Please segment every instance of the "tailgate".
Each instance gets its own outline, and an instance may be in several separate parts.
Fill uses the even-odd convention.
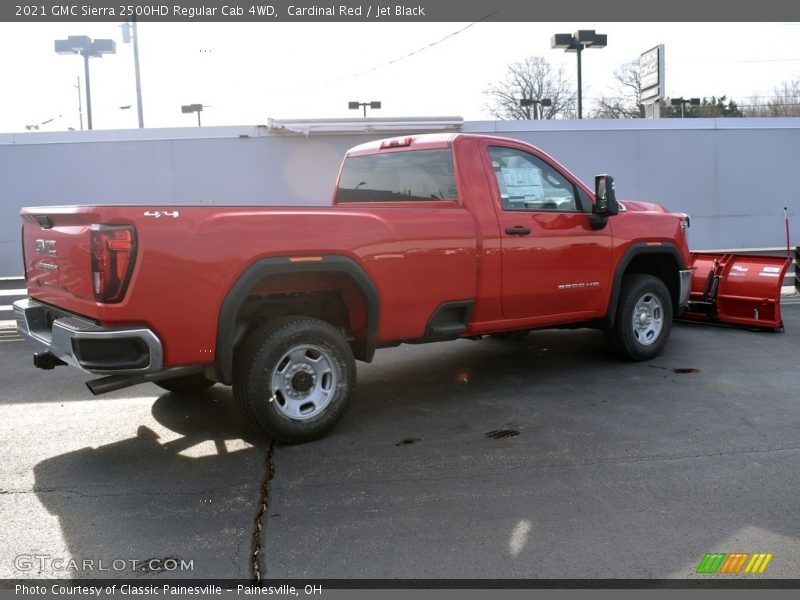
[[[22,234],[24,267],[30,296],[38,301],[93,316],[97,302],[118,302],[124,294],[135,260],[136,249],[135,230],[131,224],[103,225],[102,207],[58,207],[26,208],[22,210],[23,228]]]

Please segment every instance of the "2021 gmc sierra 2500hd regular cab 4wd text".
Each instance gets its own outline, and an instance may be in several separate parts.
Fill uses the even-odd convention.
[[[616,200],[611,176],[597,175],[594,192],[547,154],[523,142],[496,137],[464,134],[429,134],[369,142],[346,153],[330,207],[136,206],[66,206],[23,208],[23,250],[29,298],[14,304],[19,332],[35,346],[34,364],[44,369],[67,363],[102,377],[87,383],[95,394],[150,381],[172,391],[199,392],[217,382],[230,386],[245,417],[275,439],[290,443],[312,440],[329,431],[343,415],[356,382],[355,360],[369,361],[380,347],[554,327],[591,327],[605,330],[613,352],[630,360],[646,360],[658,355],[667,341],[673,318],[690,299],[693,260],[686,242],[687,217],[647,203]]]

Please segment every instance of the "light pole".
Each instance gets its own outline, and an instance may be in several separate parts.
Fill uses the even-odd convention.
[[[363,107],[363,116],[366,117],[366,110],[368,106],[371,109],[381,109],[381,101],[362,102],[352,101],[348,103],[348,108],[353,110],[357,110],[361,107]]]
[[[138,29],[135,15],[130,23],[126,22],[122,26],[123,43],[130,43],[131,39],[133,40],[134,67],[135,73],[135,81],[137,101],[137,108],[139,128],[144,128],[141,84],[140,75],[139,55],[138,44]]]
[[[188,114],[191,113],[196,112],[197,114],[198,127],[201,127],[201,113],[205,105],[199,104],[191,104],[189,105],[182,105],[181,108],[182,113]]]
[[[78,75],[76,85],[74,86],[77,90],[78,102],[78,108],[79,116],[80,130],[83,130],[83,117],[82,108],[81,89],[80,78]]]
[[[593,30],[580,30],[572,34],[554,34],[551,39],[551,48],[559,48],[563,49],[567,52],[577,52],[577,115],[578,119],[582,119],[582,78],[581,55],[584,48],[604,48],[607,44],[607,34],[598,34]]]
[[[92,123],[91,98],[90,92],[89,57],[96,57],[101,58],[103,54],[114,54],[116,51],[116,45],[114,41],[110,39],[103,39],[93,40],[88,36],[68,36],[67,40],[55,40],[55,52],[62,55],[78,54],[84,57],[87,116],[88,126],[89,131],[93,128]]]
[[[700,98],[693,98],[685,99],[682,97],[669,99],[671,106],[681,106],[681,118],[684,118],[684,110],[686,105],[696,106],[700,106]]]
[[[548,98],[537,99],[522,98],[518,100],[518,105],[522,108],[527,107],[532,105],[534,108],[533,113],[535,121],[543,118],[542,115],[541,107],[548,107],[552,106],[552,100]],[[536,111],[538,106],[538,112]]]

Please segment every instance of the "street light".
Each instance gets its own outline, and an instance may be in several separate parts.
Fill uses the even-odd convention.
[[[46,125],[62,117],[62,115],[60,114],[50,118],[42,121],[42,122],[34,124],[29,124],[25,125],[26,130],[30,131],[33,130],[39,130],[40,126]]]
[[[89,57],[96,57],[101,58],[103,54],[114,54],[116,51],[116,45],[114,41],[110,39],[103,39],[93,40],[88,36],[68,36],[67,40],[55,40],[55,52],[62,55],[79,54],[84,58],[87,115],[88,129],[92,129],[92,120],[89,71]]]
[[[578,119],[582,119],[582,81],[581,54],[584,48],[604,48],[607,44],[607,34],[598,34],[593,30],[580,30],[572,34],[556,34],[551,37],[551,48],[559,48],[563,49],[567,52],[577,52],[577,115]]]
[[[534,109],[534,120],[542,119],[541,107],[548,107],[552,106],[552,100],[548,98],[540,99],[533,99],[523,98],[518,100],[518,105],[524,108],[533,105]],[[537,114],[537,106],[540,107]]]
[[[352,101],[348,103],[348,108],[353,110],[357,110],[361,107],[363,107],[363,116],[366,117],[366,110],[368,106],[371,109],[381,109],[381,101],[362,102]]]
[[[201,113],[205,105],[199,104],[191,104],[189,105],[182,105],[181,108],[182,113],[188,114],[191,113],[196,112],[197,114],[198,127],[201,127]]]
[[[701,102],[700,98],[693,98],[685,99],[682,97],[669,99],[671,106],[681,106],[681,118],[684,118],[684,112],[685,106],[689,105],[694,106],[699,106]]]

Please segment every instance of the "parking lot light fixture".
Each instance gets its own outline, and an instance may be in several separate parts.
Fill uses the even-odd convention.
[[[582,72],[581,57],[582,51],[586,48],[604,48],[607,44],[607,34],[598,34],[593,30],[580,30],[572,34],[554,34],[551,39],[551,48],[557,48],[562,49],[566,52],[576,52],[577,56],[577,118],[582,119]]]
[[[348,103],[348,108],[352,110],[357,110],[361,107],[363,107],[363,116],[366,117],[367,116],[366,111],[367,107],[373,110],[377,109],[381,109],[381,102],[377,101],[365,102],[352,101]]]
[[[699,98],[693,98],[685,99],[682,97],[677,98],[670,98],[670,106],[681,106],[681,118],[684,118],[684,110],[687,105],[694,106],[699,106],[701,102]]]
[[[110,39],[101,39],[93,40],[88,36],[68,36],[68,39],[58,40],[55,41],[55,52],[62,55],[69,55],[76,54],[81,55],[84,59],[86,98],[87,118],[88,130],[93,129],[91,102],[89,67],[89,58],[93,57],[100,58],[105,54],[114,54],[116,51],[116,43]]]
[[[199,104],[191,104],[189,105],[182,105],[181,108],[182,113],[188,114],[189,113],[197,113],[198,127],[201,127],[201,113],[205,105]]]
[[[518,100],[518,105],[523,108],[530,106],[534,106],[533,115],[534,120],[544,119],[543,118],[541,107],[548,107],[552,106],[552,100],[548,98],[538,99],[522,98]]]

